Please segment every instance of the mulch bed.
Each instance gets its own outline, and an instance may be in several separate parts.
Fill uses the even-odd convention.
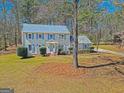
[[[48,64],[44,64],[36,68],[35,67],[34,73],[40,74],[41,73],[45,73],[55,75],[61,76],[72,77],[81,77],[86,73],[86,69],[80,68],[77,69],[72,66],[72,64],[66,64],[62,63],[64,64],[60,63],[46,63]]]

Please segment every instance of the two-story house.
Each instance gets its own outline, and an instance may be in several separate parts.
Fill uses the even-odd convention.
[[[69,50],[70,44],[70,33],[66,26],[60,25],[49,25],[33,24],[23,24],[22,35],[22,45],[25,47],[27,47],[29,52],[33,54],[38,54],[40,53],[39,49],[41,48],[39,47],[46,47],[47,51],[47,53],[58,53],[58,50],[61,49],[66,52],[70,51]]]

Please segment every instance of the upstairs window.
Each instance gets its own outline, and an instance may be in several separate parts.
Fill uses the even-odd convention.
[[[29,39],[33,38],[32,37],[31,34],[28,34]]]
[[[48,34],[48,40],[55,40],[55,34]]]
[[[42,35],[40,33],[39,35],[39,39],[41,39]]]
[[[53,35],[51,33],[49,36],[50,41],[53,37]]]
[[[39,39],[44,39],[44,34],[39,34]]]
[[[66,35],[62,34],[61,35],[60,33],[59,38],[62,39],[66,40]]]

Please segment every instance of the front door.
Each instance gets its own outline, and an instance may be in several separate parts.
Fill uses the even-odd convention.
[[[54,44],[50,44],[49,47],[50,53],[54,53],[55,51],[55,45]]]
[[[52,53],[50,54],[54,53],[57,53],[57,44],[55,43],[50,43],[48,44],[47,45],[47,53]]]

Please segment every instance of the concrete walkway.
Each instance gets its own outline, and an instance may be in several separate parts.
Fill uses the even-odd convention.
[[[124,53],[112,51],[109,50],[101,49],[99,47],[98,52],[109,53],[117,55],[124,57]],[[97,49],[94,50],[97,51]]]

